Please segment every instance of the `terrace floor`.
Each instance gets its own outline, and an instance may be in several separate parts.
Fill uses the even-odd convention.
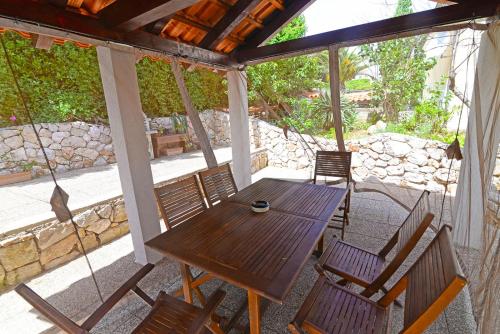
[[[58,309],[75,321],[81,321],[91,313],[98,305],[99,301],[87,267],[84,258],[79,258],[29,281],[28,285]],[[403,220],[407,212],[383,195],[374,193],[353,193],[352,199],[351,224],[347,227],[346,240],[374,251],[378,251]],[[140,266],[134,263],[133,251],[130,236],[128,235],[90,253],[89,257],[96,273],[98,282],[105,296],[109,295],[137,270]],[[0,321],[2,333],[58,333],[52,325],[41,317],[13,291],[8,291],[0,295]],[[263,316],[263,333],[288,333],[287,325],[292,319],[318,275],[313,268],[316,259],[311,257],[287,299],[283,305],[271,304]],[[466,288],[440,318],[428,329],[427,333],[459,334],[475,333],[475,324],[468,291]],[[128,333],[145,315],[150,308],[137,297],[131,294],[118,304],[108,316],[100,322],[93,332],[98,333]],[[165,258],[155,268],[139,285],[151,296],[156,296],[161,289],[171,293],[181,286],[180,276],[177,264]],[[218,311],[219,315],[230,316],[235,313],[246,292],[221,281],[212,281],[202,287],[206,295],[220,287],[228,292]],[[278,177],[290,179],[299,179],[309,176],[293,171],[267,168],[254,175],[254,181],[262,177]],[[400,276],[415,259],[428,243],[434,233],[429,231],[417,246],[396,276]],[[396,334],[402,327],[402,308],[394,307],[392,323]],[[401,197],[417,196],[419,192],[401,190]],[[247,316],[245,313],[241,320],[243,324]],[[328,231],[327,239],[333,235]],[[395,277],[388,286],[395,282]]]
[[[9,232],[55,217],[49,202],[53,189],[53,182],[49,175],[28,181],[0,187],[0,197],[2,201],[0,208],[0,235]],[[72,210],[78,209],[101,202],[122,194],[117,164],[79,169],[56,175],[59,184],[70,195],[69,206]],[[164,157],[151,161],[151,165],[154,182],[158,182],[176,178],[206,168],[206,163],[201,151],[195,151],[173,156]],[[215,147],[214,152],[218,162],[224,163],[232,160],[231,147]]]

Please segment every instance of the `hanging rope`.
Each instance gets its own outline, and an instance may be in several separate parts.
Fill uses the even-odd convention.
[[[441,209],[440,216],[438,224],[438,228],[441,228],[442,223],[444,206],[446,198],[446,194],[448,190],[449,182],[453,165],[453,159],[458,158],[456,154],[462,154],[454,149],[451,157],[447,175],[447,179],[445,185],[445,189],[441,203]],[[478,48],[476,45],[475,36],[473,32],[472,37],[471,51],[468,54],[465,60],[455,67],[454,71],[460,67],[464,62],[466,63],[465,76],[464,97],[466,97],[468,92],[468,76],[470,59],[474,53]],[[450,145],[457,145],[457,150],[461,149],[458,143],[458,137],[460,129],[465,103],[462,101],[457,127],[455,134],[455,141]],[[469,22],[473,24],[473,21]]]
[[[59,202],[63,207],[73,227],[84,256],[88,266],[99,297],[103,304],[104,300],[95,275],[81,238],[78,232],[78,227],[74,220],[74,218],[66,203],[67,199],[67,195],[58,184],[54,173],[38,132],[35,125],[27,104],[24,94],[23,94],[20,86],[4,41],[4,35],[1,35],[0,40],[5,56],[7,64],[12,74],[13,80],[18,94],[22,102],[23,108],[33,130],[39,145],[43,154],[43,156],[48,168],[53,182],[55,186],[54,192],[58,195],[60,199],[66,199],[66,201],[62,200]]]

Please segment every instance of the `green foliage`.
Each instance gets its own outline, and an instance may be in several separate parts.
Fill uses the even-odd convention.
[[[380,78],[373,82],[373,100],[377,106],[383,106],[386,121],[397,121],[400,111],[416,104],[421,97],[425,84],[426,72],[435,65],[435,59],[427,59],[424,47],[427,37],[425,36],[412,37],[367,45],[361,47],[361,54],[367,58],[371,64],[376,65],[379,70]],[[412,13],[411,0],[399,0],[395,15],[397,16]]]
[[[449,110],[449,102],[451,98],[451,92],[443,96],[445,81],[443,80],[436,84],[429,92],[429,97],[416,106],[414,111],[408,118],[401,121],[401,126],[407,131],[416,133],[420,135],[431,134],[441,134],[446,133],[446,125],[452,114]]]
[[[446,125],[453,113],[449,108],[449,103],[452,96],[450,92],[444,95],[443,94],[445,86],[445,79],[438,83],[429,91],[429,97],[416,106],[414,112],[404,119],[397,123],[388,123],[387,131],[406,134],[415,135],[419,137],[437,140],[450,143],[455,139],[455,132],[448,132]],[[459,140],[463,140],[463,134],[460,134]]]
[[[55,45],[48,51],[35,49],[29,39],[25,39],[13,32],[5,32],[3,38],[22,89],[35,122],[62,122],[79,120],[98,123],[107,121],[106,108],[95,48],[80,48],[70,43]],[[183,115],[184,109],[175,80],[168,64],[144,59],[137,65],[137,69],[143,110],[149,116],[167,116],[176,112]],[[195,106],[199,110],[227,105],[226,89],[223,79],[215,73],[201,69],[186,73],[186,84],[191,95]],[[14,85],[12,74],[7,65],[4,52],[0,49],[0,122],[0,127],[8,126],[13,123],[8,119],[14,115],[17,119],[16,124],[23,124],[27,121],[21,102]]]
[[[333,121],[330,93],[326,91],[321,93],[317,99],[297,99],[292,105],[292,115],[284,118],[285,123],[294,127],[300,131],[316,135],[325,134],[325,131],[332,132]],[[341,108],[343,127],[343,131],[346,132],[353,130],[358,121],[358,115],[354,104],[342,95],[341,98]]]
[[[326,114],[319,107],[316,101],[304,98],[293,101],[292,106],[292,115],[283,118],[284,123],[290,126],[296,128],[300,132],[311,134],[318,134],[318,131],[322,129],[326,120]]]
[[[272,39],[268,41],[267,45],[275,44],[304,37],[307,30],[305,16],[300,15],[292,21],[272,38]]]
[[[270,105],[278,105],[281,103],[293,104],[296,97],[305,91],[313,89],[322,86],[321,79],[322,73],[318,57],[310,56],[300,56],[271,62],[268,62],[248,67],[247,72],[249,80],[249,96],[250,102],[256,104],[262,101]],[[269,42],[276,43],[298,38],[303,37],[306,32],[305,20],[303,16],[299,16],[288,25]]]
[[[345,90],[346,86],[346,82],[354,79],[356,75],[368,67],[366,61],[357,51],[357,49],[351,48],[341,48],[339,51],[339,78],[340,82],[341,90]],[[329,75],[329,55],[327,51],[318,54],[318,57],[320,60],[321,67],[327,82],[330,80]]]
[[[370,79],[366,78],[359,78],[361,79],[356,79],[350,80],[345,83],[345,87],[347,91],[363,91],[370,90],[372,87],[372,82]]]
[[[35,122],[55,122],[63,120],[85,120],[98,121],[106,118],[105,105],[95,49],[81,49],[69,43],[59,46],[55,46],[49,51],[35,49],[29,40],[22,38],[14,32],[6,32],[3,37],[15,71],[30,108]],[[10,125],[9,117],[15,115],[18,123],[26,123],[27,120],[22,107],[21,101],[15,88],[12,74],[8,68],[4,52],[0,50],[0,88],[2,92],[0,96],[0,126]]]
[[[184,114],[185,110],[177,85],[176,81],[169,64],[144,58],[137,65],[137,72],[143,110],[149,117],[160,117],[169,116],[175,114]],[[222,107],[227,105],[227,97],[226,93],[227,89],[222,78],[218,75],[210,71],[203,69],[197,69],[191,72],[183,71],[187,88],[192,99],[195,108],[200,111],[209,108]]]

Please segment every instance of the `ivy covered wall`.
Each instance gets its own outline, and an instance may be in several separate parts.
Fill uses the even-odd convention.
[[[36,123],[46,123],[76,121],[85,121],[93,123],[107,123],[107,114],[95,47],[81,48],[69,43],[62,45],[55,45],[48,51],[36,49],[32,46],[31,40],[22,37],[14,32],[7,32],[2,35],[22,88]],[[161,61],[153,61],[146,58],[137,63],[137,69],[143,110],[149,117],[167,116],[173,113],[184,114],[184,110],[177,86],[169,65]],[[195,106],[199,110],[227,106],[227,90],[224,77],[205,69],[197,69],[191,72],[185,71],[186,82]],[[4,52],[0,49],[0,127],[25,124],[27,120],[15,88],[12,76],[7,64]]]

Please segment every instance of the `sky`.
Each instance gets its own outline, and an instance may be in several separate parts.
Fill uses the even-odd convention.
[[[307,35],[311,35],[342,28],[392,17],[394,13],[397,0],[316,0],[311,6],[304,11],[306,22],[308,28]],[[436,6],[435,2],[427,0],[413,0],[414,11],[420,11],[430,9]]]

